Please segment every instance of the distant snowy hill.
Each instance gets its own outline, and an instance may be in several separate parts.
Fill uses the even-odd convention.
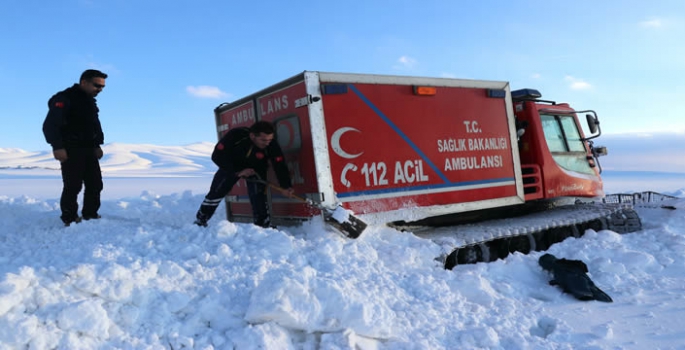
[[[685,150],[685,134],[677,131],[672,133],[656,133],[606,134],[594,140],[596,145],[608,146],[608,155],[599,159],[605,178],[615,176],[635,178],[645,177],[654,178],[654,176],[682,179],[685,175],[685,159],[682,155]],[[183,146],[163,146],[147,144],[132,144],[112,143],[102,146],[105,153],[101,166],[105,177],[168,177],[211,176],[216,169],[210,158],[214,142],[200,142]],[[53,157],[47,146],[45,151],[31,152],[15,148],[0,148],[0,176],[28,176],[59,175],[59,164]]]
[[[202,142],[183,146],[163,146],[144,144],[127,144],[113,143],[103,145],[104,156],[100,163],[104,176],[120,176],[124,177],[133,176],[149,177],[180,176],[204,176],[213,173],[216,169],[210,158],[215,143]],[[30,152],[14,148],[0,148],[0,174],[21,175],[27,176],[59,174],[59,164],[53,157],[51,151]]]

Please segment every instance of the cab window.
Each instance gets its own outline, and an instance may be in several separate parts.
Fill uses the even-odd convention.
[[[561,115],[541,115],[542,127],[548,147],[556,163],[564,169],[590,174],[594,174],[594,170],[589,166],[586,156],[587,151],[576,124],[573,116]]]

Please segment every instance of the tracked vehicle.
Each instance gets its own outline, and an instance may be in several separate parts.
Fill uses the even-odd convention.
[[[342,206],[372,224],[385,224],[432,239],[443,246],[445,267],[450,268],[457,264],[496,259],[514,251],[540,250],[571,235],[580,235],[588,228],[606,228],[627,232],[640,229],[639,217],[625,203],[605,203],[599,157],[607,154],[606,148],[594,146],[594,140],[601,135],[597,114],[591,110],[576,111],[567,104],[546,100],[534,89],[511,90],[508,82],[420,77],[335,73],[306,71],[236,101],[219,105],[215,110],[217,137],[234,127],[248,126],[258,120],[272,121],[277,129],[277,138],[286,155],[295,190],[321,206]],[[322,213],[315,207],[272,193],[270,198],[272,221],[281,224],[302,221]],[[227,217],[233,221],[251,221],[251,210],[244,186],[236,186],[226,199]],[[578,115],[585,117],[587,133],[583,130]]]

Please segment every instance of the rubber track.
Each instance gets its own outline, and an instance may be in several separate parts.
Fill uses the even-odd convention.
[[[478,223],[440,228],[414,228],[414,234],[423,238],[430,239],[442,246],[444,254],[439,258],[443,262],[446,269],[450,269],[459,264],[467,264],[481,262],[488,262],[503,258],[514,252],[528,253],[532,251],[545,251],[553,244],[570,237],[581,237],[588,228],[596,231],[611,230],[621,234],[641,230],[641,222],[638,215],[631,206],[615,203],[592,203],[559,207],[517,218],[491,220]]]

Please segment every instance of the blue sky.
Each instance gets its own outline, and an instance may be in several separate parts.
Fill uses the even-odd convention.
[[[145,143],[161,145],[183,145],[204,141],[216,142],[213,109],[221,103],[231,101],[305,70],[444,77],[510,81],[513,89],[528,87],[540,90],[544,98],[571,103],[575,108],[597,110],[605,133],[673,131],[685,132],[685,2],[680,0],[638,1],[465,1],[459,0],[445,1],[281,1],[241,2],[210,0],[187,1],[21,0],[3,0],[0,22],[0,148],[17,148],[34,151],[50,149],[40,132],[50,96],[76,82],[81,72],[89,68],[101,69],[110,75],[105,89],[98,98],[106,143]]]

